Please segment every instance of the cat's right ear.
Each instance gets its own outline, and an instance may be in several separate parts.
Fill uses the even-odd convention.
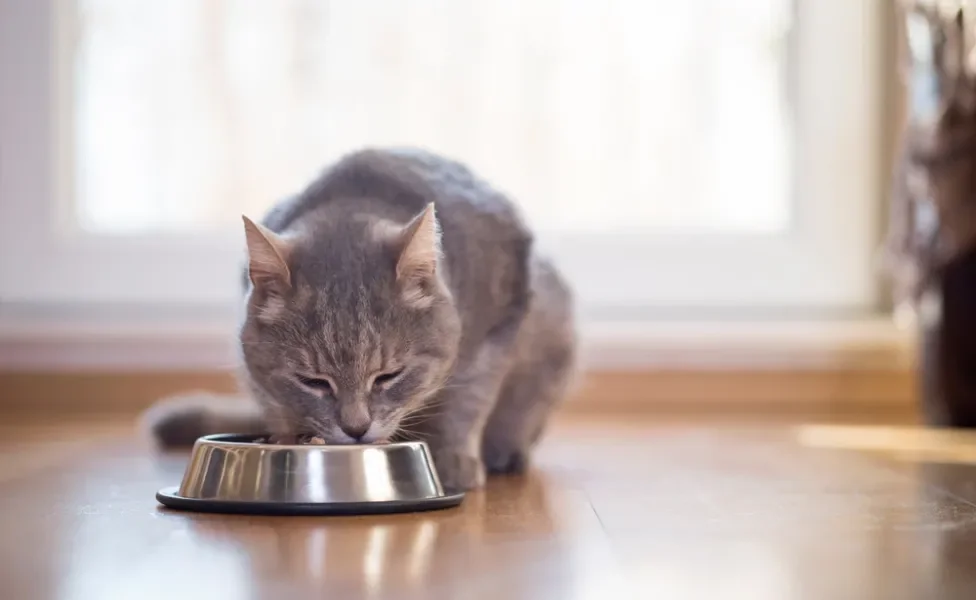
[[[248,257],[248,275],[255,288],[271,294],[282,294],[290,288],[291,282],[290,270],[287,261],[289,250],[288,243],[278,235],[247,217],[242,215],[244,225]]]
[[[396,265],[396,277],[403,290],[404,299],[410,304],[420,307],[427,306],[431,302],[432,289],[437,283],[437,272],[439,265],[441,250],[441,237],[439,224],[435,214],[434,204],[430,203],[420,214],[415,217],[401,230],[399,242],[400,249]]]

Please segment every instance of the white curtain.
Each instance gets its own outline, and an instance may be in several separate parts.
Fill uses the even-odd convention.
[[[367,144],[421,145],[466,161],[517,198],[535,227],[557,231],[653,233],[693,232],[762,233],[782,231],[790,218],[791,155],[786,56],[791,0],[603,0],[179,0],[78,0],[74,103],[76,216],[82,228],[107,233],[208,230],[239,226],[239,213],[260,214],[274,201],[297,190],[327,162],[352,149]]]

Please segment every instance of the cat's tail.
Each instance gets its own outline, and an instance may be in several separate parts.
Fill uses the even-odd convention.
[[[266,432],[267,426],[259,408],[255,403],[244,397],[218,395],[206,392],[194,392],[162,399],[145,411],[140,418],[141,429],[162,449],[190,448],[199,437],[221,433],[261,434]]]

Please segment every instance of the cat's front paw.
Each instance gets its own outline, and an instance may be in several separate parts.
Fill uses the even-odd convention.
[[[463,492],[482,487],[485,482],[486,474],[484,465],[480,459],[464,453],[444,451],[434,454],[434,464],[442,484],[446,492],[451,494]]]
[[[523,473],[528,469],[529,459],[527,451],[512,449],[486,449],[484,452],[484,462],[489,473],[496,474],[519,474]]]

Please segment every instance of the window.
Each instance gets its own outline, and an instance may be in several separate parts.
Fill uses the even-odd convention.
[[[515,197],[539,235],[540,245],[561,263],[578,290],[585,314],[640,315],[666,309],[749,311],[862,309],[874,304],[871,258],[878,192],[876,91],[879,12],[876,2],[840,0],[639,1],[301,0],[220,2],[216,0],[0,0],[0,251],[0,299],[23,302],[180,303],[195,306],[229,305],[236,296],[242,248],[239,214],[260,215],[272,202],[298,189],[325,164],[352,148],[372,144],[419,144],[464,160]]]

